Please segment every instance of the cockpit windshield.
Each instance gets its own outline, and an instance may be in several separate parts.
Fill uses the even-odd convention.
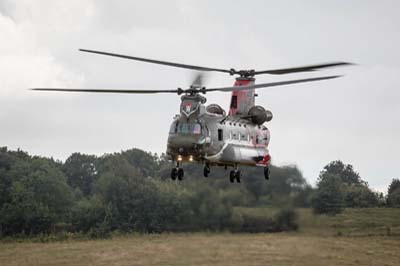
[[[198,123],[185,123],[175,122],[171,127],[170,133],[190,134],[201,134],[201,125]]]

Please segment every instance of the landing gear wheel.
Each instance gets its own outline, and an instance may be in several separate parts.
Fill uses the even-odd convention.
[[[177,172],[177,176],[179,181],[182,181],[184,176],[184,172],[182,168],[179,168]]]
[[[234,183],[235,177],[235,171],[233,170],[230,171],[230,177],[229,175],[230,179],[230,182],[233,183]]]
[[[206,165],[205,167],[204,165],[203,173],[204,177],[208,177],[208,176],[210,172],[210,167]]]
[[[241,171],[237,170],[239,171],[236,171],[235,176],[236,181],[239,183],[241,183]]]
[[[177,168],[173,168],[171,171],[171,178],[172,180],[176,180],[177,176],[178,176],[178,172]]]
[[[264,168],[264,176],[266,180],[269,180],[270,176],[270,170],[268,166]]]

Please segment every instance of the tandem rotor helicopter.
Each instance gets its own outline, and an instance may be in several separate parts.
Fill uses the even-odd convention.
[[[302,72],[309,72],[330,67],[350,65],[352,63],[342,62],[337,62],[289,68],[257,71],[253,69],[248,70],[224,69],[177,63],[92,50],[79,49],[83,52],[91,53],[122,58],[173,67],[182,68],[204,72],[209,71],[226,73],[232,76],[236,75],[234,86],[211,88],[206,88],[201,84],[202,77],[201,72],[189,88],[183,89],[147,90],[89,89],[43,88],[35,88],[31,90],[44,91],[75,92],[104,93],[148,94],[165,93],[181,94],[180,114],[175,115],[169,131],[166,155],[176,164],[171,171],[171,178],[180,180],[184,178],[183,162],[197,162],[204,165],[203,173],[206,178],[210,173],[211,166],[233,167],[229,175],[230,182],[241,182],[241,174],[238,165],[258,166],[263,167],[264,178],[268,181],[270,174],[269,167],[271,162],[271,158],[268,148],[270,137],[270,131],[264,124],[273,118],[272,112],[261,106],[255,105],[256,89],[300,83],[332,79],[341,77],[337,75],[255,84],[255,76],[265,74],[279,75]],[[231,92],[231,100],[228,114],[217,104],[211,104],[205,107],[206,99],[203,95],[207,93],[216,91],[223,92]]]

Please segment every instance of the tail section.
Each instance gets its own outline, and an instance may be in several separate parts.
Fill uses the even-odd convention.
[[[255,105],[255,92],[254,88],[249,90],[235,91],[232,92],[230,107],[229,115],[231,116],[242,115],[247,115],[248,112],[251,107]],[[255,80],[254,78],[237,78],[234,84],[234,86],[244,86],[253,85]]]

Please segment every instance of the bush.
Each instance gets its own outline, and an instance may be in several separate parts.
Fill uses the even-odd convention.
[[[191,221],[190,220],[192,230],[200,231],[204,230],[208,230],[215,231],[226,229],[231,225],[231,219],[233,211],[231,206],[229,202],[225,202],[220,199],[216,191],[209,187],[202,187],[193,192],[189,198],[189,207],[193,213]]]
[[[277,227],[276,223],[273,219],[269,217],[265,217],[255,216],[244,215],[243,218],[243,222],[241,227],[239,231],[242,232],[256,233],[267,232],[276,232]]]
[[[276,223],[276,229],[279,231],[286,231],[297,230],[298,228],[298,222],[297,224],[298,215],[293,209],[289,208],[284,208],[277,213],[275,217]]]
[[[285,208],[280,210],[272,217],[248,214],[241,214],[240,212],[236,212],[232,217],[232,223],[230,229],[233,232],[263,233],[272,232],[276,232],[298,230],[298,225],[297,221],[298,215],[294,210],[290,208]]]

